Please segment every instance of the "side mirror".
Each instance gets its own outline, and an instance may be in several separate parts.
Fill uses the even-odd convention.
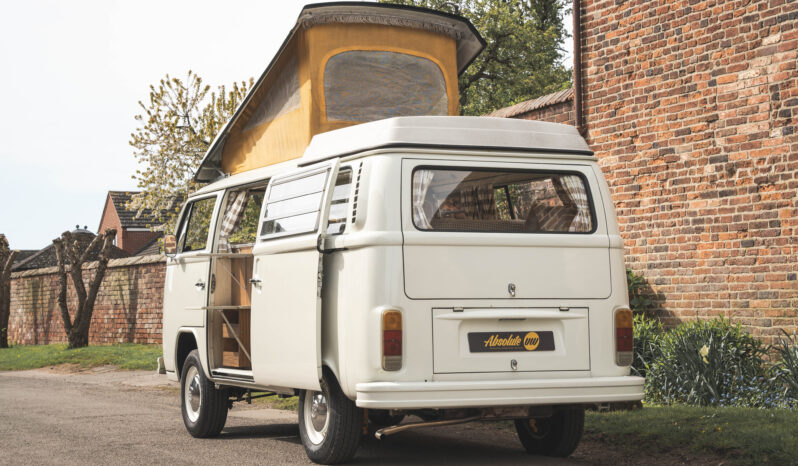
[[[164,252],[166,256],[172,258],[176,256],[177,252],[177,241],[175,235],[165,235],[163,240],[164,248]]]

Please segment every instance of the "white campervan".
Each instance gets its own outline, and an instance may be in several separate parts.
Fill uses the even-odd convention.
[[[346,461],[354,456],[366,418],[378,426],[377,437],[412,428],[488,419],[513,419],[524,447],[533,454],[567,456],[575,449],[582,432],[586,405],[642,399],[643,378],[629,376],[632,351],[632,321],[628,303],[621,241],[609,189],[588,146],[573,127],[543,122],[474,117],[436,116],[391,118],[315,134],[302,157],[224,177],[193,193],[184,206],[166,268],[163,336],[167,375],[180,382],[183,417],[190,434],[201,437],[221,432],[231,403],[259,391],[299,397],[299,423],[302,442],[312,461],[327,463]],[[400,423],[407,414],[421,419]]]

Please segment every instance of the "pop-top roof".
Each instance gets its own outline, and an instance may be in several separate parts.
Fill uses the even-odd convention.
[[[301,158],[252,170],[235,176],[224,178],[199,190],[195,194],[203,194],[232,186],[257,182],[298,166],[308,166],[326,160],[378,149],[397,148],[461,150],[464,157],[470,152],[482,150],[501,153],[506,156],[528,157],[530,153],[562,157],[588,157],[594,155],[585,141],[574,126],[540,121],[484,117],[458,116],[426,117],[397,117],[348,127],[316,135]]]
[[[328,159],[373,149],[391,147],[459,148],[471,150],[480,149],[507,151],[562,153],[589,155],[594,154],[574,126],[540,121],[468,116],[421,117],[400,117],[366,123],[320,134],[314,137],[298,164],[304,166]]]
[[[457,111],[457,74],[462,73],[483,49],[486,43],[471,23],[463,17],[428,9],[401,5],[355,2],[336,2],[306,5],[302,10],[295,25],[274,57],[236,111],[211,144],[195,175],[196,181],[211,181],[223,174],[235,173],[298,157],[315,134],[360,122],[350,118],[332,118],[319,103],[322,84],[317,71],[330,57],[323,47],[329,41],[349,50],[372,50],[403,51],[420,56],[429,51],[430,64],[435,61],[445,76],[448,95],[448,115]],[[302,93],[302,105],[295,105],[296,100],[287,99],[281,109],[296,109],[293,117],[281,112],[262,111],[265,115],[280,114],[271,120],[252,118],[264,104],[280,98],[279,93],[289,94],[293,91],[297,100]],[[298,68],[300,83],[310,82],[312,90],[308,92],[304,87],[295,85],[296,79],[289,73]],[[397,28],[408,32],[392,36]],[[329,35],[312,32],[324,29]],[[281,80],[281,76],[289,76],[291,80]],[[397,48],[383,46],[387,42]],[[440,40],[452,45],[448,48]]]

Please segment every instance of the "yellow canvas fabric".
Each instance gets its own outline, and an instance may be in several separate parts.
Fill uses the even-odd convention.
[[[429,31],[376,24],[320,24],[298,32],[287,46],[259,89],[229,132],[222,155],[222,170],[234,174],[300,157],[314,135],[328,131],[358,124],[363,121],[328,120],[325,109],[324,72],[328,60],[339,53],[356,50],[363,51],[397,52],[429,60],[439,67],[444,78],[448,100],[448,115],[459,114],[458,102],[456,42],[453,38]],[[286,69],[295,65],[300,104],[283,95],[291,93],[292,87],[287,85],[284,77],[290,74]],[[278,104],[263,103],[264,99],[271,99]],[[273,108],[288,110],[280,113]],[[279,94],[277,100],[270,93]]]

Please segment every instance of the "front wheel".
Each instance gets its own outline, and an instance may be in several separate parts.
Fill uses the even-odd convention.
[[[181,410],[185,426],[191,435],[198,438],[217,436],[224,427],[228,412],[228,395],[227,390],[215,388],[214,383],[206,377],[202,368],[197,349],[193,350],[187,357],[183,366],[181,378]]]
[[[521,419],[515,421],[515,425],[520,441],[529,454],[557,457],[566,457],[572,454],[578,445],[582,435],[584,426],[584,408],[568,408],[556,411],[550,418],[543,418]]]
[[[361,411],[355,404],[344,395],[332,374],[326,371],[321,382],[321,391],[302,390],[299,397],[299,427],[301,440],[305,448],[307,455],[313,462],[323,464],[334,464],[348,461],[353,458],[358,447],[363,416]]]

